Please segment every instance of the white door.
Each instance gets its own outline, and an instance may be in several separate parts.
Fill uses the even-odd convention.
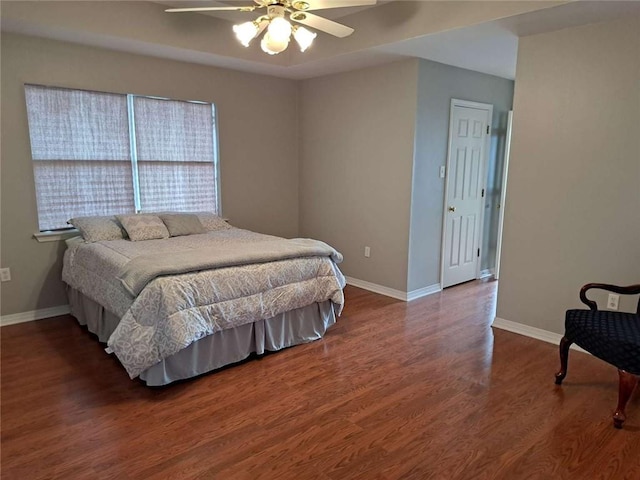
[[[474,103],[452,99],[449,138],[449,153],[447,163],[443,239],[442,288],[479,278],[479,250],[482,231],[486,158],[489,146],[492,105]]]

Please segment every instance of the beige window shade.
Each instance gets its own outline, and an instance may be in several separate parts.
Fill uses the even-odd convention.
[[[134,97],[135,132],[138,168],[138,177],[141,209],[145,211],[167,210],[172,211],[218,211],[215,171],[214,119],[212,105],[206,104],[141,97]]]
[[[50,230],[68,227],[67,220],[73,217],[80,216],[119,213],[129,213],[134,212],[132,171],[131,167],[126,96],[122,95],[28,85],[25,89],[40,230]]]
[[[31,85],[25,86],[40,231],[66,228],[68,219],[81,216],[122,214],[136,212],[136,206],[147,211],[218,211],[218,202],[215,134],[213,105],[208,104]],[[131,152],[131,145],[136,145],[135,151]]]
[[[34,174],[38,209],[39,227],[41,231],[68,228],[67,220],[76,217],[135,213],[131,162],[105,161],[57,161],[34,161]]]
[[[123,95],[30,85],[25,85],[25,91],[33,160],[130,160],[127,103],[126,95]]]

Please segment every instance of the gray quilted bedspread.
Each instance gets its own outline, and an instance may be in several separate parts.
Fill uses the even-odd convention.
[[[202,234],[136,242],[120,240],[75,244],[66,251],[62,280],[122,318],[118,326],[108,341],[108,346],[117,356],[131,378],[197,340],[221,330],[275,316],[286,311],[330,299],[341,310],[345,280],[336,264],[342,257],[330,247],[320,242],[298,239],[289,242],[279,238],[234,228]],[[121,281],[136,264],[149,266],[149,271],[132,274],[134,278],[130,289]],[[239,265],[230,265],[230,259],[239,255],[241,251],[251,251],[252,261],[239,259]],[[164,258],[174,256],[185,258],[189,265],[181,267]],[[202,251],[208,251],[204,266],[199,268],[193,264]],[[156,270],[151,266],[153,257],[161,264]],[[221,253],[218,257],[210,256],[217,248]],[[167,275],[167,269],[174,269],[177,274]],[[140,290],[138,296],[130,293],[136,289]],[[280,250],[280,259],[275,253]]]
[[[335,263],[340,263],[343,259],[341,254],[325,243],[311,239],[300,238],[298,239],[279,239],[260,241],[258,249],[254,244],[242,243],[230,243],[197,249],[192,249],[176,252],[171,255],[160,253],[146,254],[132,259],[124,267],[119,277],[127,291],[133,295],[138,295],[148,283],[159,276],[180,274],[209,269],[278,261],[288,259],[310,257],[330,257]]]

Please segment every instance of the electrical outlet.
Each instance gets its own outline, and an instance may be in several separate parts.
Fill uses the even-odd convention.
[[[619,295],[615,294],[608,294],[607,308],[611,310],[618,310],[619,299]]]
[[[0,271],[0,281],[4,282],[12,280],[11,279],[11,277],[10,268],[1,268]]]
[[[368,258],[370,257],[370,248],[369,246],[365,246],[364,249],[364,256]]]

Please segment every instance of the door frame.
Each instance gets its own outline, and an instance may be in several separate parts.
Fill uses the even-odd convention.
[[[513,120],[513,110],[509,110],[508,114],[505,144],[506,144],[503,162],[503,170],[501,186],[501,193],[499,207],[500,208],[499,217],[497,237],[495,270],[494,277],[497,281],[499,278],[503,232],[504,226],[504,222],[506,198],[508,171],[510,157],[512,128]]]
[[[452,146],[454,126],[453,124],[454,112],[454,107],[464,107],[488,111],[488,120],[489,132],[486,136],[485,141],[485,150],[483,155],[481,168],[482,174],[482,187],[485,193],[481,198],[482,202],[479,221],[479,248],[481,248],[482,238],[484,227],[484,205],[486,196],[486,190],[488,166],[488,159],[491,143],[491,137],[493,114],[493,105],[489,104],[451,98],[450,111],[446,166],[445,183],[442,214],[441,255],[440,268],[440,286],[444,289],[445,251],[445,247],[447,216],[447,200],[448,196]],[[481,263],[481,256],[479,256],[476,267],[476,279],[480,279]]]

